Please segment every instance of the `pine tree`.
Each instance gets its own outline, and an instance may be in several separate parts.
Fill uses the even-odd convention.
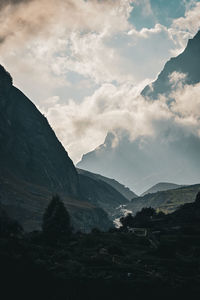
[[[63,238],[67,238],[70,235],[71,231],[70,218],[69,214],[59,196],[55,195],[56,196],[53,196],[51,201],[46,209],[46,210],[43,216],[43,222],[42,227],[43,233],[46,239],[49,241],[55,242]]]

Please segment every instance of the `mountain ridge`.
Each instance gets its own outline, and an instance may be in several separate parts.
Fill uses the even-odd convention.
[[[90,177],[93,179],[94,179],[106,182],[108,184],[111,186],[121,194],[127,199],[130,201],[131,200],[139,196],[134,193],[134,192],[127,187],[116,180],[115,179],[106,177],[102,175],[90,172],[89,171],[77,168],[78,174],[82,174],[86,176]]]
[[[195,84],[199,82],[200,75],[200,71],[199,67],[200,63],[200,29],[193,38],[189,40],[185,49],[182,53],[175,57],[173,57],[167,62],[155,81],[150,85],[146,86],[141,93],[142,96],[150,98],[156,100],[159,96],[161,94],[169,95],[173,84],[170,80],[170,76],[173,72],[177,72],[182,73],[187,75],[184,79],[184,83],[191,85]]]
[[[129,139],[128,134],[124,133],[120,134],[118,145],[114,149],[108,145],[113,144],[107,140],[112,139],[112,133],[108,133],[103,144],[95,149],[95,150],[83,155],[82,160],[76,165],[80,168],[109,177],[113,178],[129,187],[138,194],[141,194],[151,186],[159,182],[177,182],[177,184],[194,184],[199,182],[200,174],[200,165],[199,161],[200,141],[199,137],[191,132],[189,133],[182,127],[174,128],[168,124],[153,137],[143,136],[139,137],[132,142]],[[146,96],[146,101],[158,99],[160,93],[165,96],[171,94],[171,86],[169,75],[172,72],[186,72],[188,76],[177,78],[181,80],[184,79],[184,83],[188,85],[200,82],[200,31],[189,41],[187,47],[179,56],[168,61],[155,82],[144,89],[142,94]],[[178,134],[174,134],[177,129]]]
[[[146,194],[160,192],[160,191],[164,191],[168,190],[175,189],[182,187],[183,185],[174,184],[174,183],[165,182],[162,182],[158,183],[151,187],[139,196],[145,196]]]
[[[0,166],[0,200],[11,216],[22,224],[25,230],[33,230],[40,229],[42,219],[42,215],[50,200],[53,194],[59,194],[65,205],[69,210],[74,228],[89,231],[94,227],[98,227],[103,230],[110,228],[112,224],[104,210],[91,203],[87,203],[81,196],[79,176],[73,163],[62,145],[58,140],[47,120],[39,111],[33,103],[19,90],[13,86],[13,81],[11,75],[6,71],[4,67],[0,66]]]
[[[126,206],[126,209],[132,211],[134,214],[141,210],[142,208],[147,207],[151,207],[158,210],[162,211],[167,214],[175,212],[178,208],[187,203],[193,203],[197,194],[200,190],[200,184],[196,184],[194,185],[183,186],[179,188],[163,191],[159,191],[155,193],[151,194],[147,194],[141,197],[136,198],[130,203]]]

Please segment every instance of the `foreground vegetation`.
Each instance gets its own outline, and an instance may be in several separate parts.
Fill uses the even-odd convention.
[[[69,216],[59,198],[54,198],[44,214],[43,223],[43,231],[39,232],[24,233],[21,227],[16,222],[12,223],[5,214],[1,214],[0,231],[1,235],[0,242],[0,266],[2,294],[6,293],[4,299],[47,299],[51,300],[68,299],[129,299],[164,298],[168,299],[173,296],[182,297],[198,298],[200,289],[200,195],[198,195],[195,203],[184,206],[178,211],[171,215],[158,214],[152,209],[145,209],[134,218],[130,216],[122,220],[123,225],[122,229],[112,229],[108,232],[100,232],[97,228],[88,234],[79,232],[73,233],[70,224]],[[131,229],[135,227],[148,230],[146,234],[131,233]]]

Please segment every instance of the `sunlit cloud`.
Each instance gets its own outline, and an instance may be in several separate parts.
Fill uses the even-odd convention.
[[[27,94],[48,118],[53,128],[74,161],[78,161],[83,154],[95,148],[104,141],[107,132],[117,132],[116,137],[123,131],[128,132],[131,141],[142,135],[152,136],[156,134],[156,128],[162,128],[159,122],[166,125],[172,122],[178,126],[184,126],[197,133],[199,130],[198,119],[193,111],[198,111],[194,100],[190,109],[186,104],[186,97],[192,93],[191,98],[196,100],[198,87],[189,87],[184,85],[184,77],[188,74],[172,73],[170,79],[175,89],[173,96],[175,103],[169,108],[167,104],[167,99],[159,99],[155,103],[147,101],[139,95],[143,87],[155,78],[171,55],[177,55],[185,48],[188,38],[192,37],[200,27],[200,3],[187,4],[185,15],[174,20],[169,27],[158,22],[152,27],[144,27],[138,30],[130,18],[132,12],[139,1],[123,0],[114,1],[110,0],[97,1],[69,0],[48,0],[14,1],[3,1],[0,12],[0,47],[1,61],[13,75],[15,84]],[[153,17],[153,11],[149,0],[143,0],[141,15]],[[74,89],[74,97],[69,96],[69,89]],[[73,77],[75,73],[78,79],[75,84]],[[80,88],[82,94],[77,101]]]

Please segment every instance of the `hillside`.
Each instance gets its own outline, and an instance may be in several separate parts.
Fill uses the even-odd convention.
[[[91,230],[94,226],[103,229],[109,228],[112,224],[103,210],[93,204],[85,202],[81,197],[79,178],[76,169],[64,148],[57,138],[54,132],[48,123],[47,119],[42,115],[31,101],[19,90],[13,86],[10,74],[0,65],[0,167],[0,201],[7,209],[14,219],[18,220],[23,226],[27,230],[39,229],[43,212],[51,198],[52,194],[56,193],[60,195],[71,214],[73,222],[73,226],[77,229]]]
[[[84,170],[77,168],[78,175],[79,174],[84,175],[93,179],[102,181],[108,184],[114,188],[117,191],[121,194],[127,199],[130,201],[131,200],[134,198],[138,197],[134,192],[124,185],[114,179],[103,176],[99,174],[97,174]]]
[[[175,189],[182,187],[182,185],[180,185],[172,183],[160,182],[162,183],[157,183],[157,184],[153,186],[143,193],[142,194],[141,196],[145,196],[146,194],[150,194],[155,193],[161,191],[165,191]]]
[[[108,215],[111,220],[115,219],[117,213],[116,208],[120,206],[120,205],[124,205],[128,204],[129,201],[121,194],[110,185],[104,181],[101,180],[96,178],[91,178],[91,177],[84,174],[80,174],[79,177],[80,186],[82,194],[82,198],[86,201],[103,209]]]
[[[117,300],[126,299],[131,300],[134,294],[136,299],[147,299],[153,295],[155,299],[198,299],[200,290],[199,264],[200,260],[200,245],[199,241],[200,229],[200,194],[198,194],[195,202],[185,205],[174,213],[166,215],[157,213],[151,210],[145,210],[132,219],[134,228],[134,224],[141,224],[139,229],[146,233],[133,232],[125,224],[122,228],[102,232],[95,230],[88,234],[79,232],[73,233],[66,239],[60,238],[59,243],[53,243],[46,239],[43,232],[36,232],[17,234],[10,230],[10,220],[5,216],[3,229],[0,233],[0,273],[2,280],[2,293],[6,295],[5,299],[13,299],[17,294],[20,299],[27,299],[27,294],[30,295],[29,299],[45,299],[56,300],[71,299],[75,300],[86,299],[94,299],[99,300],[104,299]]]
[[[198,185],[185,186],[177,189],[175,189],[164,191],[157,192],[152,194],[148,194],[142,197],[139,197],[135,199],[133,199],[133,201],[127,205],[127,209],[132,211],[134,214],[139,211],[144,207],[151,207],[155,209],[158,209],[166,213],[171,213],[178,209],[180,206],[186,203],[190,203],[194,201],[197,193],[199,192],[200,188],[200,184],[196,184]]]

